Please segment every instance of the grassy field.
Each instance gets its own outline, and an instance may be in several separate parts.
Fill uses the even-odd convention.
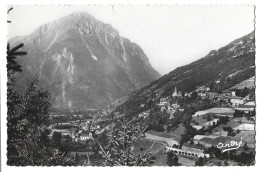
[[[152,141],[151,140],[147,140],[143,139],[145,140],[138,140],[135,145],[134,151],[133,152],[138,155],[139,154],[143,154],[148,150],[150,149],[149,154],[147,154],[151,156],[153,153],[156,158],[156,159],[153,165],[152,163],[151,166],[167,166],[167,155],[164,150],[165,147],[166,146],[161,143]],[[181,163],[181,165],[188,166],[193,166],[195,163],[195,159],[194,159],[187,157],[178,156],[179,160],[179,163]],[[146,150],[141,151],[140,149],[142,147]]]
[[[243,138],[242,139],[242,141],[247,143],[250,144],[255,144],[256,140],[255,142],[256,131],[241,131],[241,132],[237,134],[234,138],[239,139]]]
[[[142,155],[146,153],[148,154],[146,155],[152,156],[150,155],[156,154],[160,151],[164,152],[163,151],[163,150],[165,147],[165,145],[159,142],[158,142],[144,139],[142,140],[137,140],[135,144],[134,143],[134,148],[133,153],[137,155]]]
[[[147,131],[146,134],[147,139],[159,141],[165,142],[169,140],[173,139],[179,142],[180,140],[180,136],[185,133],[185,128],[181,123],[175,130],[167,133],[163,132],[159,132],[151,130]]]
[[[146,132],[146,136],[145,139],[148,140],[154,141],[161,142],[165,144],[168,143],[166,142],[172,140],[173,137],[171,138],[162,137],[154,135],[147,133]]]
[[[201,126],[207,122],[206,118],[205,117],[206,115],[202,115],[204,116],[194,116],[193,119],[196,123],[191,122],[191,125],[200,125]],[[208,115],[210,114],[206,114]],[[197,123],[199,124],[196,124]]]
[[[176,136],[179,137],[183,134],[184,134],[185,131],[185,127],[181,124],[179,124],[178,128],[172,132],[169,132],[176,137]]]
[[[252,77],[236,85],[231,88],[232,89],[244,89],[244,87],[251,88],[249,89],[254,88],[255,88],[255,77],[256,76]]]
[[[180,142],[181,138],[179,137],[184,133],[185,129],[181,124],[175,131],[167,133],[161,132],[159,132],[151,130],[145,133],[146,135],[146,139],[160,142],[166,143],[167,141],[174,140],[178,142]]]
[[[159,152],[156,156],[156,160],[153,165],[152,163],[152,166],[167,166],[167,161],[166,152],[165,154],[162,150],[160,151]]]
[[[226,124],[219,125],[219,126],[213,129],[212,133],[217,133],[223,129],[223,127],[229,127],[234,128],[240,125],[237,121],[233,120],[230,121]]]
[[[195,163],[196,159],[187,157],[178,156],[179,160],[178,162],[182,165],[180,166],[195,166]]]
[[[157,136],[166,138],[170,138],[174,137],[174,134],[170,133],[159,132],[152,130],[150,130],[145,133]]]
[[[215,114],[222,114],[222,115],[224,114],[229,115],[233,115],[234,111],[234,110],[233,108],[219,107],[217,108],[213,108],[201,111],[197,111],[193,116],[193,117],[200,116],[210,113]]]

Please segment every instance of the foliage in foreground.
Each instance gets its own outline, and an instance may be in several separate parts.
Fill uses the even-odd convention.
[[[135,119],[135,118],[130,121],[131,122],[126,122],[125,118],[122,123],[122,121],[118,120],[118,122],[119,122],[114,131],[113,130],[109,136],[109,143],[110,143],[106,150],[103,148],[101,144],[100,145],[101,151],[102,149],[102,154],[105,160],[103,164],[106,166],[146,166],[151,163],[151,158],[152,156],[147,155],[148,151],[146,152],[142,155],[137,155],[133,153],[134,148],[134,144],[136,140],[140,138],[146,128],[142,129],[141,129],[139,125],[132,124]]]
[[[7,86],[7,105],[8,109],[7,116],[7,132],[8,136],[7,143],[7,164],[13,166],[25,166],[29,165],[34,166],[66,165],[73,165],[73,160],[67,155],[61,152],[51,144],[48,137],[49,131],[47,127],[49,124],[49,114],[48,110],[50,106],[50,96],[48,92],[38,88],[38,82],[37,78],[28,81],[25,91],[21,94],[17,93],[14,87],[15,81],[15,73],[23,71],[21,67],[16,61],[16,55],[26,55],[26,52],[17,52],[17,50],[24,46],[21,44],[11,49],[8,43],[7,50],[7,73],[8,77]]]

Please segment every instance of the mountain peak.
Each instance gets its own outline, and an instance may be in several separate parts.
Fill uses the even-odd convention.
[[[25,46],[24,50],[28,52],[28,55],[20,61],[25,70],[18,79],[20,83],[27,77],[35,75],[35,73],[39,75],[40,83],[52,93],[53,97],[52,102],[56,108],[99,108],[107,105],[117,99],[125,96],[131,92],[148,84],[160,76],[158,72],[153,69],[147,57],[142,50],[140,46],[124,38],[120,37],[118,31],[111,26],[95,19],[94,17],[85,12],[77,12],[39,27],[35,32],[18,40],[12,39],[13,45],[19,42],[23,42]]]

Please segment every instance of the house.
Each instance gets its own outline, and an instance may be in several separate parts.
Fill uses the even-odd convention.
[[[208,97],[208,98],[212,99],[218,96],[218,93],[214,92],[206,92],[206,94]]]
[[[167,110],[165,109],[167,108],[163,106],[162,108],[161,106],[161,111]]]
[[[88,130],[90,126],[89,124],[83,123],[79,126],[85,131]]]
[[[81,141],[85,141],[85,140],[89,139],[89,134],[84,133],[86,134],[81,134],[79,137]]]
[[[172,104],[172,106],[174,109],[178,109],[180,106],[180,104],[179,106],[176,102],[175,104]]]
[[[160,100],[160,104],[159,102],[158,106],[170,106],[170,104],[168,100],[166,99],[168,98],[161,98]]]
[[[232,96],[236,96],[236,92],[235,91],[231,91]]]
[[[86,140],[93,139],[91,131],[90,133],[83,133],[79,135],[79,141],[81,142],[85,142]]]
[[[207,94],[205,93],[200,92],[199,94],[198,92],[198,96],[204,99],[205,97],[206,99]]]
[[[203,126],[197,125],[195,125],[191,126],[197,130],[199,130],[203,128]]]
[[[61,133],[62,138],[61,136],[61,138],[62,142],[67,141],[75,141],[76,135],[76,134],[75,130],[59,129],[52,129],[51,132],[48,137],[51,139],[52,139],[54,133],[56,132]]]
[[[160,101],[160,103],[165,102],[167,102],[167,98],[161,98]]]
[[[222,96],[232,96],[233,95],[232,92],[229,91],[225,91],[220,94]]]
[[[55,131],[56,132],[61,133],[62,136],[67,136],[65,135],[71,136],[75,133],[74,132],[66,129],[52,129],[50,134],[49,137],[51,137],[51,139]]]
[[[140,117],[147,118],[150,114],[150,110],[148,110],[146,111],[141,113],[137,116]]]
[[[172,113],[169,118],[170,119],[174,119],[174,115]]]
[[[245,104],[245,100],[243,98],[235,96],[236,97],[232,97],[231,96],[230,101],[232,105],[237,107],[237,106]]]
[[[181,112],[183,112],[185,110],[182,108],[177,109]]]
[[[199,87],[194,91],[199,93],[202,92],[210,91],[210,88],[204,85],[204,86]]]
[[[191,93],[185,92],[184,95],[186,97],[191,97]]]
[[[168,108],[166,111],[167,114],[169,114],[173,115],[176,111],[176,110],[172,108]]]

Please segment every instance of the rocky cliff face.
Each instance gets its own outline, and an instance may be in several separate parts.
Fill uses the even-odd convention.
[[[17,37],[10,40],[11,46],[14,46],[20,42],[24,43],[24,50],[28,52],[28,56],[18,59],[23,68],[23,72],[17,76],[17,84],[21,90],[24,86],[25,80],[38,76],[42,87],[46,89],[51,93],[53,106],[57,108],[83,109],[94,108],[100,108],[107,105],[111,102],[126,95],[131,92],[148,84],[152,81],[160,77],[159,73],[153,69],[142,49],[136,44],[125,38],[122,38],[117,31],[109,25],[101,22],[86,13],[76,13],[44,25],[40,27],[30,35],[21,37]]]

